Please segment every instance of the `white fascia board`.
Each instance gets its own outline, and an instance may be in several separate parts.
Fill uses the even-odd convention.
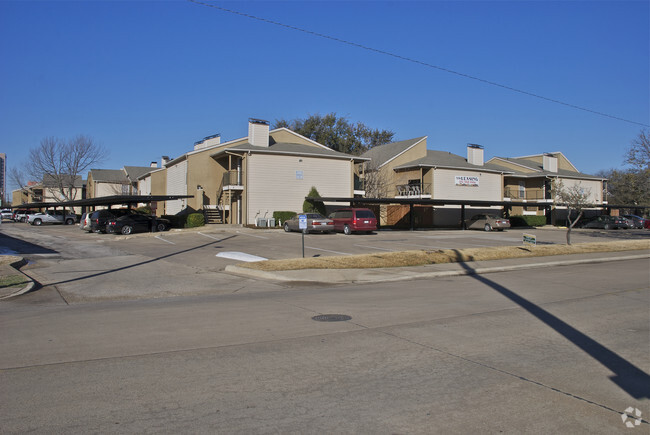
[[[415,168],[422,168],[445,169],[464,170],[478,172],[486,172],[500,174],[509,174],[512,172],[505,171],[486,168],[472,168],[451,166],[439,165],[421,164],[416,165],[406,166],[406,165],[394,168],[394,170],[399,170]]]
[[[299,152],[283,151],[271,150],[273,149],[266,150],[262,150],[254,149],[256,150],[237,149],[231,148],[233,149],[225,149],[224,152],[235,154],[244,154],[248,153],[255,154],[255,153],[262,154],[271,154],[292,155],[296,156],[309,157],[328,158],[342,160],[350,160],[354,161],[356,160],[367,161],[371,159],[352,156],[342,155],[344,156],[337,156],[322,154],[303,153]]]
[[[387,164],[391,161],[402,155],[408,151],[412,148],[428,138],[428,136],[424,136],[424,137],[400,153],[394,156],[379,166],[378,168],[380,168]]]

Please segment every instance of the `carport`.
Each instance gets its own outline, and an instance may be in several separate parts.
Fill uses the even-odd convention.
[[[98,207],[106,207],[110,208],[116,205],[126,205],[130,210],[134,204],[144,203],[149,204],[156,202],[181,199],[193,198],[193,195],[115,195],[111,196],[59,202],[40,202],[28,203],[12,206],[12,208],[48,209],[53,209],[62,208],[65,216],[65,208],[80,207],[85,211],[85,207],[89,207],[93,211]]]
[[[542,204],[530,202],[512,201],[493,201],[471,200],[432,199],[410,198],[376,198],[322,197],[318,198],[312,197],[305,197],[305,200],[312,202],[334,202],[347,203],[351,207],[369,205],[393,204],[398,205],[409,205],[410,230],[416,230],[413,208],[417,205],[427,205],[434,206],[455,205],[460,206],[460,227],[463,228],[466,214],[466,207],[490,207],[499,206],[503,208],[507,216],[513,206],[529,206],[533,205],[538,206],[544,205],[547,210],[554,206],[567,206],[563,203],[553,203],[551,202]],[[609,214],[612,209],[648,209],[650,207],[633,205],[616,205],[604,204],[602,205],[592,205],[588,208],[599,209],[605,211]]]

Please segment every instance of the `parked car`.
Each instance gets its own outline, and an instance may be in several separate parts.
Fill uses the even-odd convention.
[[[160,218],[153,216],[141,214],[127,214],[111,220],[106,224],[106,233],[118,233],[128,235],[137,232],[142,232],[151,231],[153,227],[158,231],[167,231],[171,226],[169,219]]]
[[[83,213],[80,218],[80,228],[82,231],[86,231],[91,232],[91,221],[90,219],[92,212],[86,212],[88,213]]]
[[[134,213],[133,210],[127,209],[103,209],[92,212],[90,218],[90,227],[87,231],[96,232],[106,232],[106,227],[109,221],[110,221],[127,214]]]
[[[583,228],[598,228],[607,230],[612,229],[628,229],[628,224],[625,218],[618,216],[600,215],[587,220],[580,226]]]
[[[478,230],[491,231],[495,229],[499,231],[502,231],[507,228],[510,228],[511,226],[509,219],[499,217],[495,215],[491,214],[478,214],[465,221],[465,227],[468,229],[474,229]]]
[[[13,215],[12,219],[16,222],[27,222],[27,218],[29,214],[33,214],[38,213],[34,210],[28,209],[15,209],[13,213]]]
[[[4,219],[13,219],[13,213],[11,209],[2,209],[1,211],[0,209],[1,218]]]
[[[645,227],[645,223],[646,219],[637,215],[624,215],[624,217],[632,222],[633,226],[633,228],[642,229]]]
[[[29,214],[27,220],[31,225],[39,226],[43,224],[63,224],[70,225],[74,224],[77,218],[75,214],[66,214],[64,217],[63,211],[57,210],[47,210],[44,212],[38,212],[34,214]]]
[[[334,232],[334,220],[324,217],[318,213],[306,213],[307,223],[306,232]],[[293,231],[300,231],[299,226],[299,215],[298,215],[284,222],[284,231],[288,232]]]
[[[335,211],[329,215],[329,219],[333,220],[335,231],[343,232],[345,235],[349,235],[353,232],[363,232],[370,233],[377,229],[377,220],[374,214],[370,209],[364,208],[343,208]]]

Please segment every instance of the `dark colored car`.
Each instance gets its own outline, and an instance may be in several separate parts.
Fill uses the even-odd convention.
[[[624,215],[625,218],[632,222],[633,228],[642,229],[645,227],[645,223],[646,219],[637,215]]]
[[[334,224],[333,220],[324,217],[318,213],[306,213],[307,223],[306,232],[334,232]],[[284,222],[284,228],[285,232],[296,231],[300,231],[299,226],[299,215],[298,215]]]
[[[148,215],[138,214],[128,214],[109,221],[106,226],[106,232],[111,233],[116,233],[127,235],[137,232],[145,232],[152,231],[152,228],[158,231],[165,231],[169,229],[171,225],[169,220]]]
[[[106,209],[102,210],[98,210],[91,213],[90,220],[90,227],[85,229],[91,232],[106,232],[106,227],[108,222],[126,214],[133,213],[133,211],[126,209]]]
[[[586,221],[582,224],[582,228],[598,228],[607,230],[612,229],[628,229],[628,224],[626,219],[622,217],[617,216],[601,215],[602,216],[597,216]]]
[[[334,230],[348,235],[354,232],[363,232],[370,233],[377,229],[377,220],[374,214],[370,209],[364,208],[345,208],[343,209],[339,209],[330,214],[329,218],[334,221]]]

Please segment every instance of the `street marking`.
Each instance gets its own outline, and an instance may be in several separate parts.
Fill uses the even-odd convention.
[[[223,252],[216,254],[216,257],[231,259],[246,262],[250,262],[263,261],[268,259],[266,258],[257,256],[241,252],[233,251],[228,252]]]
[[[206,237],[219,241],[224,240],[207,234],[201,233],[203,232],[198,232],[198,234],[199,234]]]
[[[377,247],[364,245],[363,245],[356,244],[355,246],[364,248],[380,250],[389,251],[391,252],[395,250],[391,249]]]
[[[263,239],[267,239],[268,241],[268,237],[265,237],[257,235],[250,234],[239,232],[241,231],[236,231],[236,233],[243,235],[247,235],[247,236],[259,238]]]
[[[155,236],[156,239],[175,245],[175,243],[168,240],[164,239],[159,236]]]
[[[305,248],[310,249],[327,252],[343,255],[352,255],[354,254],[329,250],[318,248],[313,247],[305,246]]]

